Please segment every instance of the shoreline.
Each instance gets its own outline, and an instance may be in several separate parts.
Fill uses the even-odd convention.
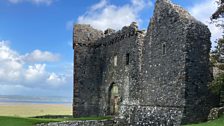
[[[9,101],[5,102],[6,101],[2,102],[0,100],[0,106],[3,105],[22,105],[26,104],[30,105],[28,104],[32,105],[36,105],[34,104],[39,105],[72,105],[72,102],[37,102],[23,101],[11,101],[7,102]]]

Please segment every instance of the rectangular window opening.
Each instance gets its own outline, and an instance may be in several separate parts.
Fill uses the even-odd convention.
[[[164,43],[162,46],[162,54],[165,55],[166,53],[166,45]]]
[[[126,56],[126,65],[129,65],[129,59],[130,61],[129,54],[130,53],[127,53]]]

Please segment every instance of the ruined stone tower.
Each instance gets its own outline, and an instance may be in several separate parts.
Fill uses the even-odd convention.
[[[207,85],[211,79],[209,68],[210,32],[206,26],[194,18],[186,11],[182,8],[172,3],[168,0],[157,0],[155,7],[154,14],[150,22],[147,32],[139,30],[137,24],[133,23],[129,26],[122,27],[122,30],[116,32],[110,28],[104,32],[95,29],[88,25],[84,25],[78,24],[74,26],[74,91],[73,116],[99,116],[114,115],[125,123],[125,125],[150,125],[154,126],[161,125],[171,126],[202,121],[206,119],[209,109],[207,105],[206,98],[208,92]]]

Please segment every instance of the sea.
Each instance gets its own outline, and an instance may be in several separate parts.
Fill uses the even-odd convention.
[[[3,103],[24,103],[41,104],[72,104],[72,97],[55,96],[27,96],[11,95],[0,95],[0,104]]]

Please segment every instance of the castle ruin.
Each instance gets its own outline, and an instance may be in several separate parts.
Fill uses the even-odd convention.
[[[110,28],[103,32],[95,29],[88,25],[76,24],[74,27],[74,92],[73,115],[78,117],[87,116],[103,116],[112,115],[124,121],[126,125],[133,125],[170,126],[190,123],[204,121],[207,117],[209,109],[206,102],[208,92],[207,85],[211,80],[211,74],[209,70],[209,54],[211,45],[210,38],[210,31],[205,25],[198,21],[182,8],[172,3],[168,0],[157,0],[156,3],[153,17],[152,17],[146,32],[138,29],[137,23],[133,23],[129,26],[122,27],[122,30],[116,32]]]

